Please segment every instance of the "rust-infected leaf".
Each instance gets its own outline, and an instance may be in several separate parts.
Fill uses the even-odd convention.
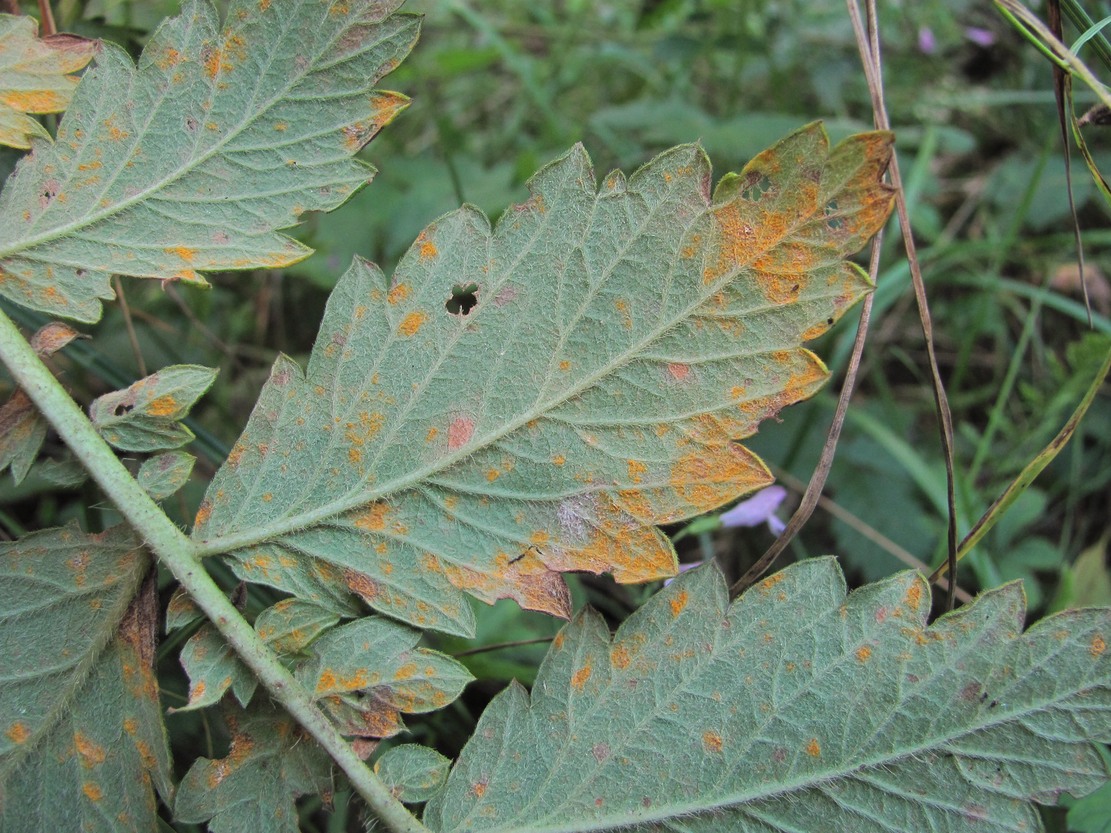
[[[629,178],[612,174],[600,190],[581,146],[542,170],[530,181],[531,199],[507,211],[494,229],[473,207],[448,214],[424,230],[388,282],[372,265],[357,260],[333,293],[307,371],[279,357],[248,425],[200,506],[193,535],[205,553],[229,552],[240,575],[297,594],[310,574],[410,624],[468,634],[474,625],[464,592],[489,602],[507,596],[530,608],[567,616],[570,604],[560,572],[610,572],[620,582],[642,582],[673,575],[676,560],[668,540],[652,526],[704,513],[770,482],[764,463],[734,441],[821,386],[828,372],[801,343],[822,333],[870,288],[865,274],[846,260],[884,223],[893,200],[882,180],[892,141],[888,133],[863,134],[830,148],[820,125],[809,125],[763,153],[709,196],[710,163],[697,145],[671,149]]]
[[[182,780],[174,806],[175,818],[186,823],[206,823],[210,833],[299,833],[298,816],[294,802],[301,795],[318,794],[327,802],[332,794],[331,763],[325,752],[285,713],[266,707],[256,707],[244,712],[228,710],[227,719],[232,736],[231,747],[227,757],[217,760],[199,759]]]
[[[61,112],[68,107],[78,80],[74,75],[88,63],[99,48],[98,42],[67,34],[57,34],[38,39],[36,21],[30,17],[0,14],[0,143],[21,149],[30,149],[32,138],[50,139],[49,135],[39,122],[28,115]]]
[[[0,624],[4,638],[0,645],[0,830],[65,830],[144,831],[156,828],[155,790],[168,802],[173,791],[154,668],[154,633],[157,617],[155,587],[152,579],[139,592],[140,582],[150,565],[146,555],[127,530],[116,528],[100,535],[85,535],[74,526],[34,534],[16,543],[0,545]]]

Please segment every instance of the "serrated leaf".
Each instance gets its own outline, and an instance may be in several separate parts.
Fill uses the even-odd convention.
[[[188,480],[196,460],[195,456],[179,451],[170,451],[144,461],[140,467],[136,478],[141,487],[155,500],[162,500],[176,493]]]
[[[191,441],[195,436],[180,420],[186,416],[194,403],[211,385],[218,373],[215,369],[194,365],[175,365],[163,369],[134,383],[125,389],[100,396],[89,405],[90,418],[97,430],[105,440],[120,449],[128,451],[150,451],[181,446]]]
[[[650,526],[706,512],[770,481],[764,464],[732,440],[753,433],[761,420],[813,392],[828,375],[822,363],[799,343],[821,333],[869,288],[864,273],[844,260],[881,227],[892,201],[881,179],[889,154],[889,134],[855,136],[831,151],[820,125],[810,125],[754,159],[739,176],[726,176],[711,202],[709,161],[695,145],[666,152],[628,180],[614,172],[597,192],[587,156],[580,146],[533,177],[530,201],[509,210],[493,231],[480,213],[467,206],[426,228],[400,264],[390,287],[372,265],[356,260],[331,297],[307,371],[280,357],[243,434],[214,480],[198,513],[194,535],[205,552],[231,552],[240,575],[298,594],[298,584],[327,582],[413,625],[469,634],[474,620],[462,590],[488,601],[510,596],[526,607],[567,616],[570,606],[560,571],[612,572],[619,582],[646,581],[674,574],[676,557],[666,537]]]
[[[381,617],[367,617],[329,631],[314,642],[310,649],[311,657],[297,669],[297,677],[335,719],[342,733],[362,738],[383,738],[392,736],[404,729],[401,713],[424,713],[444,707],[454,700],[473,677],[461,663],[436,651],[415,647],[421,638],[420,632]]]
[[[296,653],[306,647],[321,634],[339,621],[339,615],[314,603],[295,598],[283,600],[262,611],[255,621],[256,632],[271,648],[280,654]]]
[[[331,793],[331,761],[313,740],[304,733],[288,715],[268,708],[255,708],[240,716],[229,715],[228,720],[232,733],[231,748],[227,757],[219,760],[200,759],[192,766],[180,785],[174,807],[175,817],[182,822],[207,823],[208,833],[298,833],[298,817],[294,802],[299,795],[315,793],[327,799]]]
[[[446,779],[451,763],[449,759],[433,749],[416,744],[404,744],[387,750],[374,765],[374,771],[398,799],[406,803],[420,803],[429,800],[442,785]]]
[[[0,143],[20,149],[30,149],[32,137],[50,140],[49,134],[38,121],[25,114],[61,113],[68,105],[79,80],[71,74],[81,70],[98,50],[97,42],[71,35],[54,35],[38,39],[36,21],[29,17],[0,14]]]
[[[156,605],[153,582],[135,600],[136,590],[150,562],[130,533],[119,527],[94,537],[71,527],[33,534],[16,543],[0,545],[0,597],[4,598],[0,646],[0,830],[90,830],[147,832],[155,826],[156,808],[152,784],[167,801],[172,795],[168,754],[153,670]]]
[[[596,831],[636,826],[638,830],[820,831],[854,833],[937,830],[1018,831],[1043,829],[1032,801],[1053,802],[1063,790],[1083,795],[1105,781],[1106,769],[1091,741],[1111,739],[1111,652],[1111,610],[1072,611],[1050,617],[1022,633],[1025,604],[1020,584],[1006,585],[927,626],[930,592],[922,578],[906,572],[846,595],[844,579],[834,559],[814,559],[792,566],[758,584],[730,605],[722,574],[713,566],[683,575],[630,618],[612,639],[601,617],[587,610],[556,638],[530,694],[513,685],[492,701],[423,821],[437,831]]]
[[[217,630],[210,624],[206,623],[187,641],[181,652],[180,660],[190,682],[187,704],[172,711],[188,711],[216,704],[230,688],[239,702],[244,707],[248,705],[257,687],[258,680],[227,644]]]
[[[23,480],[35,461],[47,434],[47,425],[38,410],[22,390],[17,388],[0,408],[0,471],[10,466],[13,480],[17,485]],[[82,335],[64,323],[52,322],[39,329],[29,343],[39,357],[49,357]]]
[[[416,16],[391,14],[400,2],[264,2],[240,0],[231,3],[223,30],[208,0],[186,0],[181,15],[160,25],[136,66],[122,49],[107,43],[82,80],[52,146],[38,145],[22,160],[0,196],[0,215],[11,219],[0,228],[0,293],[22,305],[89,322],[99,318],[101,299],[113,297],[108,281],[112,274],[202,282],[201,271],[283,266],[304,258],[311,250],[275,231],[295,224],[304,211],[334,209],[370,179],[374,169],[350,158],[407,105],[404,95],[374,91],[374,84],[408,55],[420,27]]]
[[[46,437],[47,427],[38,410],[24,392],[17,388],[0,408],[0,471],[10,466],[13,480],[17,485],[22,481],[33,464]]]

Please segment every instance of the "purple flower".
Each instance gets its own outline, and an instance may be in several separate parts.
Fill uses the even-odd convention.
[[[918,48],[921,53],[928,55],[933,55],[936,51],[936,38],[930,27],[926,26],[920,26],[918,32]]]
[[[986,48],[992,46],[996,41],[996,36],[992,31],[981,27],[969,26],[965,28],[964,33],[967,39],[980,46]]]
[[[774,513],[788,494],[783,486],[774,485],[765,488],[721,515],[720,520],[724,527],[751,527],[766,523],[773,534],[779,535],[786,526]]]

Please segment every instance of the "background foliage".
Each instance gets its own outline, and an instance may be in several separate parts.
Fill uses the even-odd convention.
[[[305,364],[329,290],[357,252],[389,272],[420,230],[439,214],[469,201],[493,216],[527,195],[522,183],[537,167],[581,139],[599,171],[634,167],[673,144],[701,138],[719,173],[734,169],[780,135],[823,117],[834,140],[871,127],[871,107],[846,13],[836,4],[762,0],[518,3],[413,2],[405,8],[426,14],[420,46],[386,84],[413,97],[412,107],[362,154],[381,170],[374,184],[329,217],[310,217],[295,233],[318,253],[288,269],[214,278],[212,291],[129,282],[127,305],[109,305],[90,345],[76,344],[54,362],[77,399],[86,402],[169,363],[220,367],[220,381],[191,414],[198,463],[189,485],[164,505],[176,522],[189,523],[207,482],[235,439],[279,349]],[[1078,291],[1049,65],[985,5],[957,0],[930,0],[882,10],[885,82],[938,334],[938,347],[957,428],[959,527],[966,529],[1066,418],[1094,370],[1101,349],[1082,344],[1088,330]],[[851,584],[881,578],[905,566],[901,552],[937,565],[943,546],[945,486],[919,328],[897,235],[887,237],[863,375],[826,493],[834,503],[818,513],[789,551],[796,558],[830,552],[840,553]],[[959,581],[969,591],[1024,577],[1031,616],[1067,606],[1111,603],[1105,560],[1111,474],[1111,409],[1103,395],[1072,442],[965,563]],[[0,482],[0,532],[7,538],[74,521],[95,532],[118,521],[57,445],[20,486]],[[810,478],[852,340],[852,314],[817,345],[836,378],[822,394],[785,412],[750,443],[793,491]],[[414,725],[413,739],[455,757],[488,700],[513,677],[528,685],[547,646],[536,644],[459,657],[477,679],[450,708]],[[114,40],[137,53],[159,21],[178,7],[168,1],[67,0],[56,8],[59,29]],[[1082,165],[1073,176],[1089,267],[1095,333],[1111,334],[1111,231]],[[427,645],[449,652],[552,635],[559,623],[504,603],[476,606],[477,642],[430,635]],[[678,540],[682,560],[697,561],[716,553],[737,574],[771,541],[765,528],[712,529],[705,523]],[[223,755],[229,742],[225,727],[202,712],[180,712],[167,720],[176,761]],[[616,625],[655,589],[616,586],[606,579],[581,579],[572,586],[576,608],[588,601]],[[160,644],[159,680],[165,705],[185,706],[189,692],[176,653],[198,631],[195,624],[176,630]],[[302,806],[303,830],[335,831],[358,828],[341,786],[333,812]],[[1072,830],[1106,830],[1098,796],[1070,816]],[[251,616],[277,600],[255,588],[242,602]],[[1088,136],[1097,160],[1108,160],[1104,136]],[[18,155],[2,151],[0,173],[6,176]],[[1048,819],[1057,831],[1071,828],[1059,811]],[[39,319],[5,305],[28,328]],[[1094,2],[1088,12],[1098,20],[1109,12]]]

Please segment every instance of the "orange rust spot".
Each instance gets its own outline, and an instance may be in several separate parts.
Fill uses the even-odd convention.
[[[667,368],[670,375],[677,381],[683,381],[689,376],[690,370],[689,365],[680,363],[668,363]]]
[[[259,0],[259,7],[260,11],[267,11],[271,4],[271,0]]]
[[[564,635],[561,630],[554,638],[552,643],[555,650],[558,650],[562,648],[564,641]]]
[[[359,464],[362,459],[362,454],[359,449],[352,447],[348,451],[349,462],[355,465]]]
[[[827,323],[823,322],[809,328],[801,334],[801,341],[810,341],[822,335],[829,329],[829,325]]]
[[[567,360],[562,360],[559,364],[559,369],[564,372],[569,371],[571,367],[571,362]]]
[[[869,660],[872,653],[872,648],[869,646],[862,646],[856,650],[855,655],[859,663],[864,663]]]
[[[648,470],[646,465],[642,462],[634,459],[628,459],[627,464],[628,478],[634,483],[641,483],[642,479],[641,475],[645,474]]]
[[[195,527],[200,527],[206,523],[210,516],[213,508],[211,503],[207,500],[206,500],[201,503],[196,514],[194,524]]]
[[[100,787],[96,784],[92,782],[85,782],[82,787],[82,791],[85,796],[92,801],[97,802],[103,798],[103,793]]]
[[[922,597],[922,588],[920,583],[916,581],[909,587],[905,596],[905,600],[907,604],[913,611],[917,611],[921,605]]]
[[[157,398],[151,401],[146,411],[153,416],[164,417],[171,416],[179,410],[179,405],[175,398],[168,394]]]
[[[390,509],[389,505],[381,500],[371,504],[363,511],[354,517],[354,522],[357,527],[369,531],[380,531],[385,528]]]
[[[631,658],[626,648],[619,645],[611,649],[610,656],[611,662],[616,668],[623,669],[627,668],[630,663]]]
[[[723,740],[719,733],[707,730],[702,734],[702,743],[707,752],[716,753],[721,753],[723,746]]]
[[[622,321],[622,325],[626,330],[633,328],[633,322],[626,299],[619,298],[614,303],[615,308],[621,316]]]
[[[106,753],[104,749],[81,732],[76,732],[74,736],[74,744],[78,752],[84,760],[86,766],[90,766],[102,764],[106,759]]]
[[[1090,655],[1094,658],[1098,658],[1105,651],[1107,646],[1104,638],[1099,634],[1095,634],[1090,642],[1089,651]]]
[[[486,473],[486,478],[489,482],[493,482],[500,476],[500,472],[496,469],[489,469]]]
[[[473,435],[475,427],[474,420],[466,417],[457,417],[449,424],[448,431],[448,450],[453,451],[458,449],[470,441]]]
[[[210,79],[214,78],[221,71],[223,60],[223,52],[219,49],[214,49],[204,61],[204,66],[206,73]]]
[[[574,689],[578,691],[582,691],[586,683],[592,675],[592,669],[589,659],[586,664],[575,672],[572,676],[571,680],[571,684]]]
[[[393,306],[408,298],[412,292],[411,287],[405,283],[399,283],[390,290],[387,295],[387,302]]]
[[[433,427],[427,432],[425,442],[428,443],[432,443],[437,437],[439,432],[437,428]]]
[[[427,315],[419,311],[414,311],[406,315],[399,327],[399,331],[405,336],[410,337],[416,334],[427,319]]]
[[[820,757],[821,753],[821,748],[817,738],[811,738],[806,747],[806,753],[812,757]]]
[[[9,726],[5,734],[14,744],[23,744],[30,736],[30,732],[24,723],[20,722],[15,722]]]
[[[326,693],[349,692],[361,690],[367,688],[370,684],[367,668],[359,668],[349,675],[338,674],[332,669],[323,669],[316,685],[316,693]]]
[[[394,679],[399,681],[409,679],[417,675],[418,671],[417,667],[415,663],[410,662],[399,667],[394,674]]]
[[[364,574],[348,568],[343,573],[344,581],[348,588],[365,601],[372,602],[379,593],[378,584],[370,577]]]
[[[549,534],[545,531],[539,530],[533,532],[530,537],[531,543],[539,546],[547,544],[549,541]]]
[[[484,796],[487,786],[485,782],[479,781],[472,785],[472,791],[474,795],[478,798],[482,798]]]
[[[681,590],[669,601],[671,612],[673,617],[678,617],[685,607],[688,602],[689,598],[687,591]]]
[[[108,126],[110,140],[118,142],[130,136],[129,132],[121,129],[113,123]]]
[[[436,257],[439,251],[433,242],[429,241],[422,242],[419,252],[419,256],[422,261],[431,259]]]
[[[188,247],[180,246],[168,247],[163,250],[168,254],[175,255],[187,262],[193,262],[196,256],[196,250]]]
[[[669,482],[677,497],[691,509],[701,512],[710,511],[741,494],[755,490],[771,482],[771,477],[763,465],[744,449],[734,444],[724,444],[719,446],[705,447],[696,452],[684,455],[672,467]]]

